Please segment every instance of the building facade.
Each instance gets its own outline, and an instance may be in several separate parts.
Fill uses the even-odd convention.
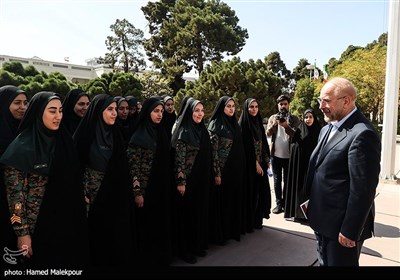
[[[22,64],[24,68],[29,65],[33,66],[39,71],[43,71],[48,74],[55,72],[59,72],[63,74],[67,79],[67,80],[77,84],[84,84],[91,80],[101,76],[104,73],[108,73],[113,71],[112,69],[107,67],[103,64],[99,64],[93,63],[93,59],[87,60],[90,61],[90,65],[79,65],[67,63],[54,62],[50,61],[44,60],[38,57],[26,58],[4,55],[0,55],[0,69],[2,68],[4,63],[11,62],[18,62]]]

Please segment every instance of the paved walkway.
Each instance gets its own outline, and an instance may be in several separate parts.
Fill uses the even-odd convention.
[[[196,264],[190,265],[180,260],[174,261],[173,266],[186,267],[190,266],[199,267],[208,266],[212,267],[219,266],[255,266],[270,267],[293,266],[298,267],[317,266],[316,257],[316,242],[313,232],[309,226],[285,220],[282,213],[277,215],[272,214],[269,220],[264,219],[264,226],[262,230],[257,230],[253,233],[244,235],[241,241],[230,240],[226,246],[211,246],[206,257],[198,259]],[[360,258],[360,266],[400,266],[400,185],[382,182],[378,185],[376,200],[375,237],[365,241]]]

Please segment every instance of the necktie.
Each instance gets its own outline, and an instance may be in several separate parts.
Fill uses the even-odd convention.
[[[324,136],[321,147],[320,151],[322,150],[328,141],[330,133],[333,127],[332,123],[331,125],[330,123],[327,131],[325,135]]]
[[[320,148],[318,152],[317,162],[318,162],[320,155],[324,147],[328,141],[330,132],[331,132],[333,125],[331,124],[330,123],[328,129],[323,138],[322,141]]]

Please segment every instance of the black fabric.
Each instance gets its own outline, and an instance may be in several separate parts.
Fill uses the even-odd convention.
[[[92,261],[95,266],[119,266],[134,265],[137,255],[136,224],[134,214],[133,199],[133,195],[131,191],[131,183],[125,149],[125,145],[122,137],[116,127],[113,127],[113,152],[108,164],[106,172],[95,200],[90,208],[88,217],[89,221],[90,244]]]
[[[112,139],[111,153],[106,165],[105,174],[95,199],[90,206],[88,217],[89,225],[90,246],[92,263],[97,267],[105,265],[110,266],[119,266],[131,264],[135,261],[136,255],[136,245],[135,224],[133,202],[133,195],[131,191],[131,184],[124,142],[121,134],[117,127],[114,125],[109,128]],[[80,124],[74,136],[74,141],[77,146],[81,160],[82,166],[86,167],[96,156],[90,149],[97,140],[94,135],[98,128],[99,123],[104,123],[102,115],[105,108],[114,101],[110,95],[100,94],[94,98],[87,113]]]
[[[174,125],[177,118],[175,111],[171,112],[173,113],[166,112],[168,111],[164,110],[163,115],[163,120],[166,131],[169,138],[170,140],[172,136],[172,129]],[[168,100],[173,99],[172,97],[167,95],[163,99],[164,106]]]
[[[188,101],[186,106],[180,118],[182,118],[177,122],[177,126],[173,135],[172,136],[171,143],[172,147],[175,147],[178,140],[182,140],[185,143],[196,147],[200,146],[201,135],[203,130],[204,124],[203,122],[199,124],[195,123],[192,118],[192,115],[195,108],[201,102],[194,99]]]
[[[308,169],[309,160],[312,153],[317,144],[319,134],[321,127],[314,113],[310,108],[303,113],[303,119],[307,113],[311,113],[314,118],[314,122],[310,127],[303,121],[299,125],[292,139],[292,142],[290,146],[289,172],[285,198],[284,217],[286,218],[290,218],[297,222],[306,222],[306,218],[301,210],[300,205],[308,199],[310,190],[305,189],[305,180]]]
[[[80,158],[82,163],[96,170],[104,172],[107,167],[109,159],[111,158],[113,142],[113,137],[111,131],[111,127],[105,124],[102,115],[103,111],[112,103],[115,102],[112,96],[105,94],[100,94],[94,97],[86,113],[75,132],[74,137]]]
[[[128,144],[136,145],[155,151],[157,144],[157,131],[158,126],[154,124],[151,120],[150,114],[153,110],[153,109],[159,105],[163,105],[163,104],[159,97],[151,97],[146,99],[144,103],[141,111],[137,119],[133,128],[133,133],[131,138]]]
[[[7,158],[12,158],[12,166],[22,171],[39,174],[38,170],[27,168],[24,163],[31,162],[31,158],[35,159],[45,150],[47,145],[51,145],[50,151],[54,151],[53,159],[49,162],[48,171],[43,175],[48,175],[48,180],[38,215],[34,233],[32,237],[32,245],[34,254],[29,264],[37,267],[47,267],[68,268],[85,267],[88,259],[87,224],[79,167],[76,152],[73,146],[71,135],[61,124],[60,129],[43,138],[35,136],[46,133],[42,120],[43,112],[48,102],[57,97],[54,93],[46,92],[40,92],[34,95],[23,120],[20,126],[21,134],[12,142],[7,150]],[[25,137],[28,133],[34,132],[34,137]],[[34,146],[34,149],[25,149],[25,146]],[[0,160],[7,165],[7,161]],[[23,161],[21,165],[17,160]],[[11,151],[16,154],[15,158]],[[34,144],[28,141],[35,141]],[[50,142],[48,138],[52,138]]]
[[[208,129],[214,132],[220,137],[225,137],[233,140],[233,144],[230,151],[224,168],[221,172],[221,180],[222,182],[220,186],[212,186],[210,192],[210,238],[212,242],[222,243],[232,238],[240,241],[240,234],[245,232],[244,221],[243,198],[245,189],[244,166],[246,166],[243,142],[240,128],[236,120],[236,116],[228,117],[224,112],[224,108],[227,102],[233,98],[225,96],[220,98],[213,113]]]
[[[130,134],[131,134],[133,130],[133,126],[138,115],[137,106],[138,100],[136,97],[130,96],[126,96],[125,98],[128,103],[129,108],[133,107],[137,109],[136,110],[133,114],[129,114],[128,119],[129,119],[130,129]],[[129,141],[130,137],[128,140]]]
[[[128,113],[128,117],[125,120],[120,118],[119,115],[118,115],[116,119],[115,124],[119,129],[120,130],[125,142],[126,146],[127,146],[128,141],[130,140],[131,134],[133,127],[133,123]],[[120,97],[121,98],[114,98],[114,99],[117,103],[117,111],[120,106],[122,101],[128,101],[124,98]],[[128,107],[129,107],[129,103],[128,102]]]
[[[48,182],[38,217],[33,238],[34,264],[44,268],[65,268],[75,269],[88,267],[90,263],[89,250],[88,230],[85,204],[79,160],[70,135],[66,128],[61,127],[56,137],[55,155],[51,167]]]
[[[172,167],[171,162],[170,143],[162,121],[158,126],[151,121],[150,114],[155,107],[162,103],[158,97],[151,97],[144,101],[142,110],[139,115],[137,127],[132,138],[137,139],[133,137],[140,131],[147,131],[143,128],[150,127],[154,128],[154,134],[146,136],[150,142],[154,142],[155,149],[155,153],[144,198],[144,207],[140,208],[135,208],[137,216],[138,229],[139,251],[140,260],[145,264],[162,265],[170,265],[172,256],[171,218],[171,181]],[[139,144],[131,140],[130,145],[134,146]],[[142,147],[150,149],[149,147],[143,146]],[[154,140],[149,139],[152,136]]]
[[[181,104],[181,106],[178,113],[176,117],[176,120],[174,125],[172,129],[172,133],[173,135],[176,129],[179,125],[179,123],[182,119],[181,116],[186,106],[187,102],[194,98],[187,96],[185,96],[182,101]],[[172,140],[172,137],[171,138]]]
[[[52,160],[54,155],[55,143],[55,132],[48,129],[44,126],[42,118],[44,110],[50,100],[56,99],[60,99],[55,93],[49,92],[39,92],[33,96],[24,117],[21,122],[17,132],[18,136],[16,138],[9,146],[3,154],[0,161],[2,164],[13,167],[21,171],[29,173],[36,173],[42,175],[48,175]]]
[[[9,85],[0,87],[0,157],[10,143],[15,139],[18,127],[20,120],[15,119],[10,112],[9,108],[14,99],[20,94],[26,94],[25,92],[14,86]]]
[[[26,95],[24,91],[12,85],[8,85],[0,88],[0,157],[9,145],[15,138],[20,120],[15,119],[10,112],[9,107],[15,98],[22,93]],[[4,182],[3,171],[0,165],[0,250],[6,247],[11,250],[16,250],[17,239],[10,221],[10,215]]]
[[[188,101],[187,105],[182,115],[183,121],[179,129],[184,131],[189,134],[198,136],[198,144],[199,150],[191,170],[186,179],[185,195],[183,196],[177,191],[175,183],[173,188],[174,206],[176,207],[177,223],[174,227],[177,231],[176,236],[180,255],[185,255],[189,253],[194,255],[208,248],[208,225],[209,219],[208,215],[209,203],[209,191],[212,184],[212,150],[209,135],[203,121],[198,124],[193,121],[192,116],[193,110],[200,101],[192,99]],[[190,133],[190,129],[195,129],[195,133]],[[172,149],[175,153],[176,143]],[[182,135],[182,133],[176,132],[176,134]],[[193,146],[192,143],[186,143]]]
[[[84,91],[81,89],[73,89],[68,93],[63,102],[63,119],[62,121],[68,130],[71,135],[73,135],[80,122],[82,118],[75,113],[74,108],[79,99],[83,96],[87,96],[90,99],[89,95]]]
[[[251,116],[248,111],[250,104],[257,100],[250,98],[245,101],[242,109],[242,113],[239,119],[239,124],[242,130],[242,134],[245,154],[246,156],[246,187],[244,195],[244,213],[245,211],[244,221],[247,231],[251,232],[254,228],[262,226],[263,222],[263,218],[268,218],[271,210],[271,195],[269,181],[267,173],[268,165],[263,156],[261,161],[259,163],[263,170],[264,175],[262,176],[256,172],[256,155],[254,143],[255,140],[262,141],[262,155],[267,155],[270,159],[270,151],[260,113],[258,112],[256,116]]]
[[[210,121],[207,129],[222,137],[233,139],[235,131],[236,131],[237,121],[235,116],[231,117],[227,116],[224,112],[225,105],[231,100],[233,100],[233,98],[226,96],[222,96],[219,100],[211,116]]]

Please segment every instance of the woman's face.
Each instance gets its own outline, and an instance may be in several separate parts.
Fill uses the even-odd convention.
[[[257,101],[252,101],[249,106],[248,111],[251,116],[255,117],[257,115],[258,111],[258,105]]]
[[[229,100],[225,106],[224,108],[224,112],[227,116],[232,117],[234,115],[235,111],[235,104],[233,100]]]
[[[168,113],[172,113],[174,110],[174,103],[173,99],[168,99],[165,104],[164,107],[165,105],[165,109]]]
[[[195,107],[192,114],[192,118],[195,123],[201,123],[202,120],[204,116],[204,108],[203,104],[199,103],[195,106]]]
[[[126,120],[128,118],[129,112],[129,107],[128,102],[124,100],[125,101],[121,101],[118,107],[118,117],[123,120]]]
[[[150,115],[151,117],[152,122],[155,124],[159,124],[161,122],[164,109],[163,105],[159,104],[161,105],[156,106],[152,111]]]
[[[114,125],[117,115],[117,107],[116,102],[112,102],[103,112],[103,119],[105,123],[105,124],[110,125]]]
[[[313,115],[309,112],[307,113],[306,114],[304,118],[304,122],[305,122],[307,126],[311,126],[313,124],[314,120],[314,119]]]
[[[87,111],[90,104],[89,98],[85,95],[84,95],[80,97],[74,107],[74,111],[79,117],[83,118],[83,117]]]
[[[58,130],[63,115],[62,112],[62,104],[60,100],[58,99],[52,99],[47,105],[43,113],[42,119],[44,126],[50,130]]]
[[[9,107],[9,109],[12,115],[15,119],[21,120],[23,117],[26,111],[28,104],[27,98],[25,94],[18,94],[11,103]]]

